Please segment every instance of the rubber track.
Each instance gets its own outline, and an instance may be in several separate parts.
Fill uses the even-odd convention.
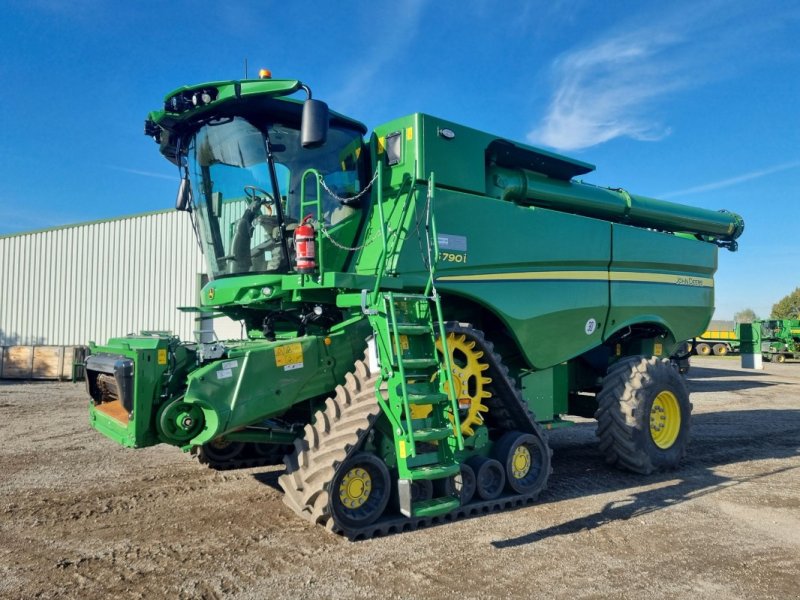
[[[329,509],[329,489],[338,466],[358,448],[381,413],[376,397],[375,388],[380,372],[370,373],[367,361],[356,361],[354,371],[346,375],[345,384],[337,386],[334,396],[326,401],[326,407],[315,414],[314,422],[305,426],[303,437],[295,440],[293,452],[284,458],[287,472],[279,478],[279,483],[285,492],[284,503],[300,516],[314,523],[333,529],[333,521]]]
[[[353,540],[363,540],[378,536],[408,531],[459,519],[522,506],[533,503],[546,486],[547,478],[540,489],[528,494],[508,494],[490,501],[475,501],[445,514],[433,517],[407,517],[396,515],[382,517],[374,523],[362,528],[343,527],[334,522],[329,510],[329,487],[339,464],[358,449],[381,412],[374,393],[377,374],[369,374],[366,362],[358,361],[356,365],[356,378],[349,374],[345,386],[338,386],[334,398],[328,399],[326,409],[317,413],[314,426],[307,424],[305,437],[295,441],[295,452],[285,458],[287,473],[278,479],[285,492],[284,503],[300,516],[329,530]],[[501,426],[505,431],[518,430],[536,434],[543,442],[548,453],[552,456],[546,436],[522,397],[519,389],[511,379],[499,356],[480,331],[473,329],[465,324],[447,323],[447,331],[463,334],[476,342],[490,366],[489,373],[496,393],[490,401],[490,414],[494,411],[492,426]]]
[[[202,448],[196,447],[192,449],[192,453],[199,463],[206,466],[211,469],[218,471],[278,465],[282,463],[283,454],[278,453],[276,445],[276,450],[274,453],[260,454],[252,448],[254,444],[246,443],[243,452],[236,457],[223,461],[218,461],[212,460],[204,454]]]
[[[648,358],[636,356],[621,360],[610,368],[604,380],[602,389],[597,396],[598,408],[595,414],[598,424],[596,434],[600,440],[599,446],[604,455],[607,463],[627,470],[646,475],[658,469],[654,466],[650,457],[634,442],[633,435],[637,424],[635,412],[641,401],[637,393],[652,380],[651,371],[657,368],[673,368],[668,359]],[[667,367],[657,365],[663,362]],[[682,378],[679,385],[684,385]]]

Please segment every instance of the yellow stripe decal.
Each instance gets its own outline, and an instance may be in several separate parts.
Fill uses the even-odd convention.
[[[660,283],[696,287],[713,287],[714,283],[712,278],[662,273],[615,271],[610,272],[602,271],[538,271],[532,272],[493,273],[470,275],[456,275],[437,277],[438,281],[480,282],[485,281],[531,281],[554,280],[564,281],[568,280],[577,281],[606,281],[615,282]]]

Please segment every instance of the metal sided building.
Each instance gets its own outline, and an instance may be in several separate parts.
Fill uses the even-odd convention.
[[[0,344],[0,377],[25,377],[26,371],[36,377],[37,348],[41,358],[49,361],[49,371],[58,370],[58,377],[67,372],[73,347],[86,345],[90,340],[102,343],[110,337],[145,330],[168,330],[185,340],[194,340],[196,330],[212,327],[208,321],[201,325],[195,321],[195,314],[178,311],[177,306],[195,306],[205,271],[203,258],[187,215],[172,209],[0,237]],[[225,318],[214,320],[213,325],[220,337],[241,337],[240,325]]]

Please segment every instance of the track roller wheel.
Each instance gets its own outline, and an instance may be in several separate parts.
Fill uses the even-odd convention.
[[[330,501],[330,510],[337,522],[349,527],[361,527],[371,524],[379,518],[386,508],[392,488],[388,470],[383,461],[376,456],[365,452],[360,452],[345,460],[339,467],[331,483]]]
[[[466,463],[460,464],[460,473],[445,480],[445,493],[441,495],[458,496],[462,506],[468,504],[472,499],[476,491],[476,478],[473,469]]]
[[[434,486],[432,480],[420,480],[411,482],[411,498],[412,502],[419,502],[432,499],[434,494]]]
[[[263,464],[272,465],[282,464],[284,456],[293,450],[293,446],[284,444],[258,443],[251,444],[253,454],[263,460]]]
[[[504,466],[507,485],[513,491],[520,494],[527,494],[540,491],[545,487],[551,470],[550,463],[550,451],[545,446],[541,439],[532,434],[511,431],[505,434],[499,439],[493,450],[493,456]]]
[[[216,464],[234,460],[238,458],[246,448],[245,443],[236,441],[229,441],[222,437],[202,445],[198,452],[198,459],[201,464]]]
[[[686,453],[690,431],[691,404],[685,383],[667,359],[632,357],[617,363],[610,368],[597,399],[599,407],[596,413],[598,421],[597,435],[600,439],[600,447],[608,463],[637,473],[648,474],[652,472],[675,468]]]
[[[475,473],[476,486],[476,490],[479,497],[485,500],[492,500],[500,496],[506,483],[505,470],[500,462],[492,458],[480,457],[473,457],[467,461],[469,465]]]

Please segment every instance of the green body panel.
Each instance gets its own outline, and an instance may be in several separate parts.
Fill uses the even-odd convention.
[[[190,374],[184,400],[188,403],[198,405],[204,414],[205,427],[190,443],[200,445],[242,427],[262,420],[281,415],[300,402],[325,394],[342,382],[357,356],[363,353],[369,328],[365,319],[326,337],[309,336],[272,342],[257,340],[229,344],[226,358],[205,364]]]
[[[569,389],[568,368],[567,364],[560,364],[548,369],[526,373],[520,379],[523,396],[539,421],[546,422],[552,421],[557,416],[568,412],[567,398]]]
[[[673,342],[688,339],[705,329],[713,314],[714,300],[713,276],[717,267],[717,248],[701,241],[666,235],[654,231],[614,224],[612,235],[613,259],[610,266],[610,310],[605,331],[605,340],[626,327],[639,323],[657,323],[672,334]]]

